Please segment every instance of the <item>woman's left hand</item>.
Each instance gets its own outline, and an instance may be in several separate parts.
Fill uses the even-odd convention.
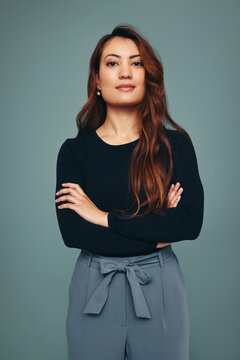
[[[102,211],[98,208],[95,205],[82,189],[79,184],[71,183],[65,183],[61,185],[65,187],[63,188],[56,193],[57,196],[62,195],[54,201],[57,203],[63,201],[69,201],[69,203],[62,204],[58,206],[59,209],[63,209],[68,208],[73,210],[79,215],[86,220],[93,223],[104,226],[107,226],[107,212]]]

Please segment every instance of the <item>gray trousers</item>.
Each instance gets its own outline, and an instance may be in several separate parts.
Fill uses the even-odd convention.
[[[178,259],[170,245],[159,249],[151,254],[141,256],[125,257],[107,257],[94,254],[82,250],[78,256],[69,287],[69,303],[67,312],[66,329],[69,360],[174,360],[189,360],[189,347],[190,325],[186,285],[184,277]]]

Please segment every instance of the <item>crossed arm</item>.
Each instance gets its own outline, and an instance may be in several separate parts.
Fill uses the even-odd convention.
[[[178,206],[170,207],[164,210],[164,216],[152,214],[138,215],[132,219],[120,219],[117,212],[111,210],[108,214],[97,208],[81,187],[81,171],[74,154],[67,140],[63,143],[58,155],[57,166],[57,174],[56,195],[61,195],[61,201],[68,201],[56,208],[58,221],[64,242],[68,247],[76,247],[105,255],[111,254],[113,256],[123,256],[132,252],[134,254],[152,250],[165,244],[189,239],[190,240],[197,238],[201,229],[203,218],[203,205],[204,197],[202,184],[200,179],[195,151],[193,146],[188,139],[184,138],[177,144],[175,151],[174,169],[175,177],[181,185],[184,190],[184,194]],[[116,235],[113,243],[112,233]],[[121,244],[116,244],[118,239]],[[61,184],[66,183],[66,186]]]

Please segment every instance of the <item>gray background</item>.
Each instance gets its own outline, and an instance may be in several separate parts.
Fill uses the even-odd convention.
[[[0,358],[4,360],[17,359],[62,360],[67,358],[65,327],[68,297],[68,288],[74,265],[80,250],[66,248],[61,238],[55,213],[55,184],[56,156],[62,142],[69,137],[75,137],[77,133],[75,117],[87,99],[87,84],[89,60],[98,40],[119,24],[134,24],[159,53],[165,70],[165,83],[170,113],[174,120],[188,131],[193,141],[197,155],[200,173],[205,192],[205,210],[203,227],[199,238],[194,241],[182,241],[172,246],[181,263],[187,281],[191,322],[191,360],[215,360],[237,359],[239,354],[239,239],[239,111],[239,17],[240,3],[236,1],[191,0],[145,1],[51,1],[3,0],[1,4],[1,160],[1,257],[0,265],[1,287],[1,311]]]

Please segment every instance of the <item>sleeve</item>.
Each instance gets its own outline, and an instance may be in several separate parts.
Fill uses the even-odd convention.
[[[156,249],[155,245],[132,238],[127,237],[120,234],[114,234],[106,227],[89,222],[84,219],[74,211],[68,208],[62,209],[58,209],[59,202],[55,204],[57,219],[62,238],[65,245],[70,248],[76,248],[88,250],[88,251],[105,256],[121,256],[119,257],[140,255],[150,253]],[[62,145],[58,153],[56,171],[56,179],[55,200],[59,197],[56,192],[63,188],[62,183],[70,182],[77,183],[84,189],[84,183],[82,173],[81,166],[77,159],[75,153],[70,144],[72,139],[67,139]],[[66,203],[69,201],[61,202],[62,203]]]
[[[111,211],[108,215],[108,221],[109,229],[114,232],[133,237],[138,240],[147,241],[151,243],[177,242],[183,240],[194,240],[199,236],[203,222],[204,200],[204,192],[199,173],[197,160],[195,150],[192,142],[185,135],[178,133],[177,141],[173,151],[173,163],[174,165],[172,181],[175,184],[178,180],[183,188],[182,196],[176,208],[167,208],[163,210],[163,215],[159,215],[151,213],[137,215],[131,219],[126,218],[120,219],[117,212]]]

